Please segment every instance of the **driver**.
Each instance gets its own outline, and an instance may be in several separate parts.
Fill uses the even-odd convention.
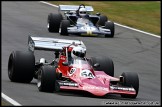
[[[79,14],[79,18],[77,20],[77,25],[85,25],[89,23],[89,14],[88,16],[86,8],[82,7],[79,9],[79,13],[77,14]]]
[[[79,17],[82,18],[88,18],[88,16],[86,8],[82,7],[79,9]]]
[[[74,47],[71,52],[71,57],[74,59],[80,58],[84,58],[86,54],[86,50],[83,48],[79,46],[75,47]]]

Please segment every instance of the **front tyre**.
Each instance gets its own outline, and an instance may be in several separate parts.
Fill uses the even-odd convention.
[[[56,68],[53,66],[48,65],[46,66],[42,66],[38,72],[38,80],[37,87],[38,85],[38,90],[44,92],[52,92],[56,90],[58,83],[57,85],[56,78]]]
[[[59,29],[62,18],[63,19],[61,14],[57,14],[51,13],[48,15],[48,21],[47,19],[48,25],[47,27],[49,32],[59,32]]]
[[[103,15],[101,15],[99,20],[98,25],[102,26],[106,25],[105,24],[108,20],[107,16]]]
[[[105,34],[105,37],[109,37],[113,38],[114,36],[115,29],[114,24],[114,22],[113,22],[109,21],[111,22],[106,22],[105,24],[105,28],[108,29],[110,29],[111,34]]]
[[[32,80],[34,76],[35,64],[35,57],[33,53],[28,51],[26,52],[18,51],[14,51],[10,54],[8,62],[8,75],[9,79],[13,82],[17,82],[30,83]]]
[[[99,71],[103,71],[108,75],[113,77],[114,75],[114,66],[113,62],[110,58],[106,57],[91,57],[89,61],[92,66],[97,63],[101,64],[100,65],[99,67],[95,68],[94,69],[94,70]]]
[[[134,72],[123,72],[121,76],[125,77],[124,78],[124,81],[123,86],[132,87],[135,89],[136,93],[135,95],[131,95],[121,94],[121,97],[128,98],[136,98],[138,94],[139,86],[139,81],[138,74]]]
[[[68,20],[62,20],[61,25],[60,31],[61,29],[60,34],[63,35],[68,35],[68,31],[67,27],[71,26],[70,25],[70,21]]]

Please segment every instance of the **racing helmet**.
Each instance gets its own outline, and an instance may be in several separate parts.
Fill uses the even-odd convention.
[[[82,7],[79,9],[79,14],[81,17],[85,17],[87,13],[87,12],[86,8]]]
[[[86,54],[86,53],[85,49],[79,46],[75,47],[74,47],[71,52],[71,57],[75,59],[78,58],[84,58]]]

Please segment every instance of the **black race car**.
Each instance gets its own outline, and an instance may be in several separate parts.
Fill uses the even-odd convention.
[[[47,19],[48,24],[47,27],[49,32],[58,32],[62,35],[74,34],[83,35],[94,36],[99,35],[103,35],[106,37],[114,37],[114,35],[115,29],[114,24],[112,21],[108,21],[108,20],[107,16],[103,15],[101,15],[100,13],[92,14],[89,13],[93,11],[93,7],[91,6],[86,6],[82,4],[78,6],[74,5],[59,5],[59,12],[57,13],[50,13],[48,16],[48,21]],[[87,12],[87,16],[88,17],[84,18],[79,17],[78,10],[82,7],[86,8]]]

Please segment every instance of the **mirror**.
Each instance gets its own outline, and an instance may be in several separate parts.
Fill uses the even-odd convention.
[[[98,13],[96,13],[97,16],[101,16],[100,15],[99,11]]]
[[[64,66],[68,66],[68,62],[63,62],[62,65]]]
[[[95,63],[94,66],[95,68],[100,67],[100,64],[99,63]]]

